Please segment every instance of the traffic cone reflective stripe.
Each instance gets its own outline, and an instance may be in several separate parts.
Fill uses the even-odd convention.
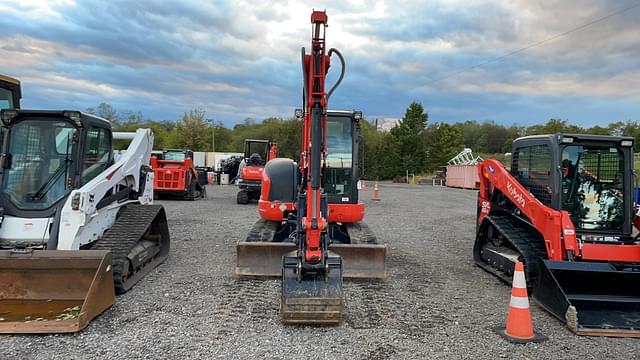
[[[380,201],[381,200],[379,192],[378,182],[375,182],[374,184],[374,188],[373,193],[372,200],[376,201]]]
[[[546,340],[546,338],[534,332],[533,324],[530,310],[523,264],[519,260],[516,263],[512,285],[512,291],[507,318],[506,328],[497,328],[496,331],[506,339],[517,343],[536,342]]]

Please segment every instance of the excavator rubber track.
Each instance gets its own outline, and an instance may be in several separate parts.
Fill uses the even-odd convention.
[[[125,207],[114,224],[92,248],[94,250],[111,250],[115,290],[118,295],[127,291],[136,283],[168,257],[170,246],[170,240],[168,226],[164,209],[161,205],[144,205],[132,204]]]
[[[540,259],[547,259],[546,249],[543,242],[538,235],[523,225],[517,225],[520,221],[509,215],[490,215],[485,220],[494,228],[486,231],[497,231],[491,237],[501,236],[512,248],[504,246],[494,246],[488,243],[488,239],[479,232],[474,247],[474,258],[478,266],[491,273],[507,284],[511,284],[516,260],[520,257],[524,262],[527,282],[530,289],[537,276]]]

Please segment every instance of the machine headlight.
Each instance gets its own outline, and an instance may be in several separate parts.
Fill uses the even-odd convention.
[[[8,126],[9,126],[14,118],[18,116],[18,111],[14,109],[3,109],[0,116],[2,121],[3,125]]]
[[[574,138],[570,137],[562,137],[562,143],[572,143],[574,142]]]
[[[301,109],[295,109],[294,114],[297,119],[302,119],[303,115],[303,110]]]
[[[622,140],[620,144],[621,144],[621,146],[625,147],[629,147],[633,146],[633,141],[631,140]]]
[[[73,195],[71,203],[72,210],[79,210],[80,205],[80,201],[81,197],[80,192],[77,192]]]
[[[353,116],[356,121],[360,121],[362,118],[362,112],[360,111],[355,111]]]

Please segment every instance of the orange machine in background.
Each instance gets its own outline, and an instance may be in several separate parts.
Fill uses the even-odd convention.
[[[277,157],[277,147],[276,143],[265,140],[246,139],[244,147],[244,165],[238,171],[238,179],[237,183],[240,190],[237,195],[237,204],[248,204],[251,199],[258,200],[260,196],[263,172],[265,166],[267,162]]]
[[[166,195],[176,197],[180,197],[186,200],[194,200],[197,198],[202,198],[206,196],[206,190],[203,183],[199,182],[199,173],[196,169],[193,163],[193,152],[190,150],[165,150],[162,155],[162,160],[155,155],[151,156],[151,167],[154,172],[154,194],[158,196]]]

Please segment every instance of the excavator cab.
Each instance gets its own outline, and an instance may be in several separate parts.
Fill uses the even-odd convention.
[[[477,264],[491,272],[510,275],[516,258],[524,259],[528,283],[538,304],[566,323],[571,330],[582,335],[623,336],[640,337],[640,241],[634,228],[638,223],[633,197],[633,137],[624,137],[566,134],[521,137],[513,142],[511,173],[503,171],[494,160],[485,161],[480,167],[481,187],[479,198],[479,228],[474,254]]]
[[[6,76],[0,74],[0,109],[20,108],[21,92],[21,88],[20,81],[16,79]]]
[[[239,189],[237,196],[237,204],[248,204],[251,200],[255,200],[259,199],[262,185],[262,178],[265,165],[270,161],[277,157],[277,144],[268,140],[245,139],[244,148],[244,165],[238,169],[237,182]]]

